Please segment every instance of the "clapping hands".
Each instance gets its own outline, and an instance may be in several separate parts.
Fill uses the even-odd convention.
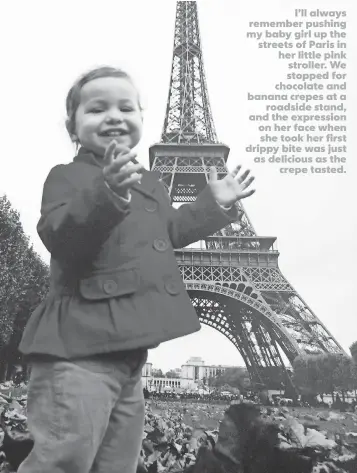
[[[135,184],[139,182],[142,176],[141,171],[144,169],[142,165],[136,162],[136,153],[129,148],[121,146],[114,140],[108,145],[104,155],[104,164],[103,173],[105,181],[111,190],[121,197],[128,199],[130,188]],[[137,163],[134,164],[133,161]]]

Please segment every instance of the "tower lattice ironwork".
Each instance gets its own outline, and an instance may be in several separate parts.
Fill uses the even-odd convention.
[[[237,348],[245,362],[253,383],[270,384],[273,380],[291,383],[289,371],[286,367],[298,354],[344,353],[342,348],[307,304],[282,274],[278,265],[278,252],[275,246],[276,237],[263,237],[257,235],[241,203],[237,203],[240,214],[239,220],[197,244],[175,251],[182,276],[201,322],[216,329],[227,337]],[[210,106],[204,67],[196,1],[177,1],[173,55],[170,84],[164,124],[160,142],[150,147],[150,170],[159,172],[174,204],[192,202],[207,183],[210,166],[215,166],[221,179],[227,174],[226,164],[230,148],[218,141]]]

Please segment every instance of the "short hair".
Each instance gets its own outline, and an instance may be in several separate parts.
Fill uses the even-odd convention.
[[[81,90],[86,83],[99,78],[111,77],[126,78],[136,89],[136,86],[132,78],[128,73],[121,69],[108,66],[103,66],[91,70],[79,77],[72,86],[68,93],[66,100],[66,113],[67,111],[66,127],[72,141],[78,145],[79,145],[78,138],[76,137],[75,120],[76,112],[80,103],[80,94]],[[139,92],[138,93],[138,102],[141,112],[143,109],[141,103]]]

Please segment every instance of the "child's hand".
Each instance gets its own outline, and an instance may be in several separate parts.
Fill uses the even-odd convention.
[[[240,164],[230,173],[226,175],[223,179],[219,180],[218,179],[217,171],[215,167],[211,167],[209,184],[212,194],[218,203],[223,206],[231,206],[237,201],[252,195],[256,191],[253,189],[247,190],[255,178],[253,176],[249,177],[250,170],[245,171],[242,175],[238,176],[241,166]]]
[[[135,183],[139,182],[142,176],[139,172],[143,170],[142,164],[136,164],[128,165],[129,162],[136,158],[136,153],[132,152],[129,148],[121,146],[114,140],[108,145],[104,155],[104,164],[103,173],[106,182],[112,191],[124,198],[128,198],[130,189]]]

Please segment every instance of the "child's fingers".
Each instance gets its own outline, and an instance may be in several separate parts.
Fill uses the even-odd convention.
[[[252,190],[249,190],[242,192],[240,196],[240,200],[248,197],[255,193],[255,189],[250,189]]]
[[[129,147],[121,145],[116,142],[116,148],[114,152],[114,158],[116,158],[121,155],[124,155],[131,152],[131,150]]]
[[[116,180],[117,184],[119,184],[125,180],[127,178],[132,175],[136,173],[140,173],[143,169],[143,167],[140,163],[135,165],[129,166],[126,168],[121,170],[116,176]]]
[[[139,176],[138,180],[140,180],[142,176],[139,172],[143,170],[143,166],[141,164],[137,164],[135,165],[129,166],[125,168],[121,168],[120,172],[107,176],[107,180],[111,187],[119,188],[122,184],[126,180],[134,175]]]
[[[218,179],[218,175],[216,167],[212,166],[214,167],[210,167],[209,178],[210,181],[217,181]]]
[[[123,146],[117,143],[117,142],[114,138],[109,144],[105,151],[104,158],[104,166],[109,166],[115,162],[119,155],[120,156],[124,156],[129,153],[131,152],[130,148],[126,146]],[[136,158],[136,153],[135,156]]]
[[[123,155],[121,155],[115,159],[114,160],[111,164],[109,164],[103,168],[103,172],[106,177],[108,178],[114,176],[115,176],[123,170],[129,162],[135,160],[136,154],[137,153],[130,152],[130,153]],[[142,169],[144,167],[140,165]]]
[[[231,175],[234,177],[236,177],[241,169],[242,167],[243,166],[239,165],[232,171]]]
[[[111,171],[115,173],[119,172],[121,168],[125,166],[130,161],[134,161],[137,156],[137,155],[134,151],[131,151],[127,152],[123,152],[118,155],[111,165]]]
[[[117,191],[121,191],[119,192],[125,194],[126,191],[132,187],[132,186],[140,181],[142,177],[142,175],[137,173],[135,173],[128,177],[122,181],[116,187]]]
[[[104,166],[109,166],[114,161],[115,157],[115,153],[117,146],[117,142],[114,140],[112,140],[108,146],[105,151],[104,158]]]
[[[240,183],[244,182],[246,178],[247,178],[250,173],[250,172],[249,168],[248,170],[244,171],[242,175],[237,178],[237,182]]]
[[[249,187],[252,182],[253,182],[255,178],[254,176],[250,176],[247,180],[243,181],[241,184],[242,189],[245,189]]]

